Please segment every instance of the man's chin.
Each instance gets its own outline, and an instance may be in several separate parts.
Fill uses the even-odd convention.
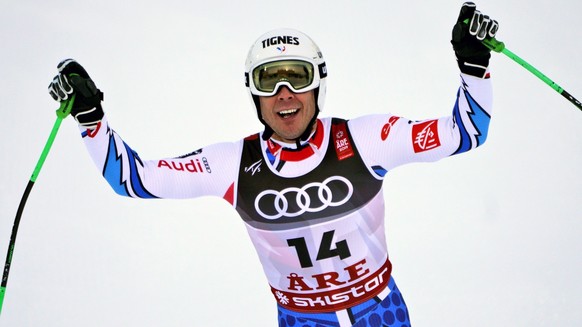
[[[272,137],[273,138],[278,141],[289,143],[295,143],[296,138],[297,139],[302,135],[299,133],[279,133],[275,132]]]

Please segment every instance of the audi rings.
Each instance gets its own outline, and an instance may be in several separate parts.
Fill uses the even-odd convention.
[[[322,211],[329,207],[336,207],[345,204],[351,197],[353,193],[353,186],[347,178],[340,176],[332,176],[321,182],[315,182],[309,183],[300,188],[296,187],[292,187],[279,191],[269,189],[260,192],[254,201],[255,209],[259,215],[266,219],[273,220],[283,217],[296,217],[308,212],[313,213]],[[343,198],[334,200],[334,193],[329,184],[335,181],[343,183],[347,189],[347,193],[343,194]],[[260,207],[260,202],[265,201],[264,198],[270,195],[274,196],[273,205],[273,209],[276,214],[269,214],[264,212]],[[312,208],[313,202],[310,195],[307,191],[313,188],[317,188],[317,197],[322,204]],[[295,199],[298,210],[293,212],[289,212],[289,201],[286,195],[295,193]],[[293,199],[292,195],[289,199]]]

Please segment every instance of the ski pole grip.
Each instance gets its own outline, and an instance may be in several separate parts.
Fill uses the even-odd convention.
[[[56,114],[59,118],[63,119],[67,117],[70,113],[75,99],[75,94],[73,91],[70,98],[62,102],[61,101],[60,107],[56,110]],[[78,76],[78,74],[71,74],[68,76]]]
[[[75,94],[73,93],[70,98],[62,102],[61,101],[60,107],[56,110],[56,114],[59,118],[63,119],[67,117],[70,113],[75,99]]]
[[[490,37],[492,38],[485,38],[482,42],[483,44],[491,50],[495,52],[500,53],[505,49],[505,45],[502,41],[498,41],[495,37]],[[468,25],[469,23],[469,19],[467,19],[463,21],[463,22]]]
[[[494,38],[486,38],[481,42],[491,50],[495,52],[500,53],[505,49],[505,44],[501,41],[499,41],[493,37]]]

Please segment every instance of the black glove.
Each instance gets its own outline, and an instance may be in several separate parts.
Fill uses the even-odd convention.
[[[476,10],[476,5],[472,2],[465,2],[462,6],[457,22],[454,26],[452,32],[452,38],[451,42],[457,58],[458,65],[462,73],[482,78],[485,76],[489,62],[491,50],[480,42],[486,38],[492,38],[496,35],[499,26],[498,22]]]
[[[71,114],[79,124],[89,129],[94,129],[103,117],[104,114],[101,105],[103,98],[103,94],[96,86],[84,68],[73,59],[65,59],[57,65],[59,73],[49,85],[48,90],[53,99],[60,102],[68,99],[70,94],[75,92],[76,96],[71,109]]]

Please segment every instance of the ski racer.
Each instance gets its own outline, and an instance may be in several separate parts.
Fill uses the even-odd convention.
[[[70,58],[58,64],[59,73],[49,86],[49,92],[55,100],[64,101],[75,91],[76,97],[71,113],[79,124],[84,142],[92,158],[105,179],[119,195],[137,198],[193,198],[210,195],[223,198],[235,209],[243,220],[258,255],[277,306],[279,326],[410,326],[408,310],[391,274],[392,269],[385,238],[383,184],[387,172],[405,163],[434,161],[474,149],[486,141],[491,114],[492,98],[489,68],[490,50],[479,41],[496,35],[498,23],[476,10],[475,4],[468,2],[463,4],[452,34],[452,43],[460,71],[460,84],[451,116],[416,122],[390,113],[367,115],[347,120],[339,118],[319,118],[326,95],[327,68],[322,53],[313,40],[303,33],[292,29],[277,29],[260,36],[250,49],[245,66],[246,86],[264,130],[234,142],[212,144],[183,156],[145,161],[113,130],[101,106],[102,94],[81,65]]]

